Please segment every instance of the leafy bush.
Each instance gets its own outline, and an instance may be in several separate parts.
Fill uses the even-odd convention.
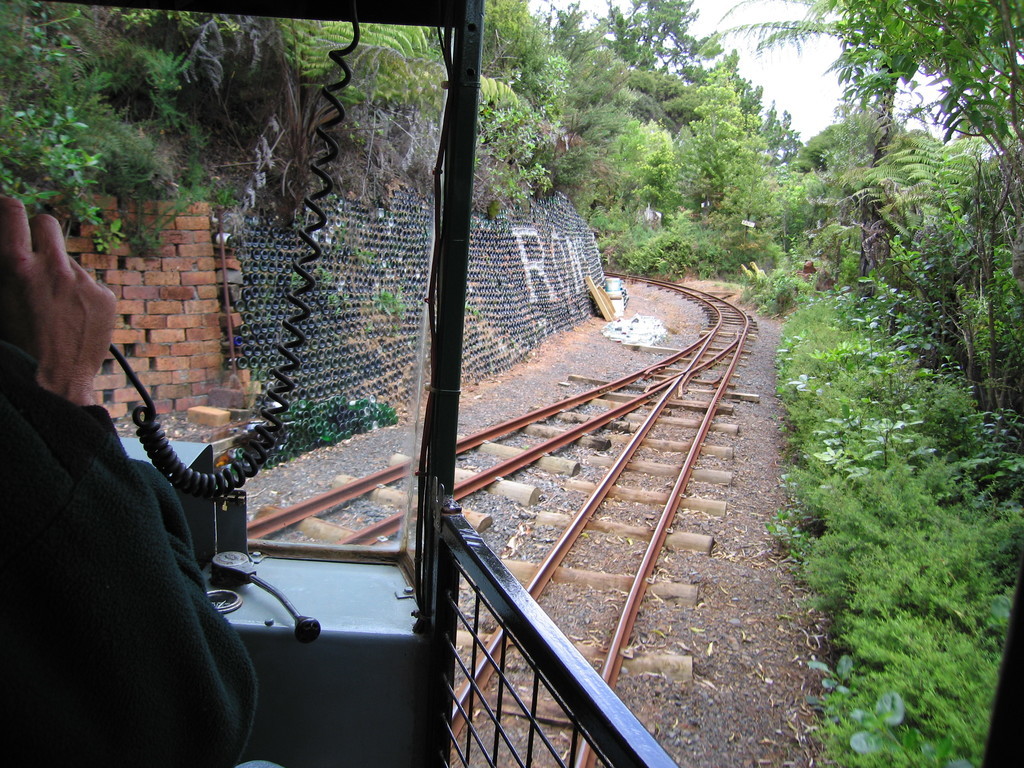
[[[744,301],[754,303],[760,312],[773,316],[780,316],[795,309],[800,298],[809,295],[812,286],[788,264],[774,268],[770,272],[766,272],[758,266],[757,262],[752,262],[748,265],[740,264],[740,271],[747,286],[744,290],[742,297]]]
[[[831,717],[825,731],[831,755],[850,768],[899,766],[978,764],[982,756],[1006,627],[992,611],[1012,595],[1024,534],[1018,488],[1010,488],[994,468],[1008,469],[1019,455],[1010,429],[1001,441],[988,439],[985,424],[993,422],[978,411],[964,384],[950,374],[921,370],[909,348],[892,340],[893,325],[876,300],[847,293],[808,303],[791,316],[779,354],[780,392],[789,412],[790,449],[796,465],[786,476],[794,511],[770,524],[801,563],[801,573],[815,594],[815,603],[832,617],[835,641],[856,664],[856,673],[843,682],[843,693],[832,684],[821,708]]]

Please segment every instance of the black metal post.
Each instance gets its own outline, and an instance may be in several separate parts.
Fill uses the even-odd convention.
[[[438,348],[432,351],[430,412],[427,418],[425,477],[420,478],[419,528],[420,598],[421,623],[431,632],[432,650],[426,751],[429,766],[447,764],[448,740],[447,722],[450,716],[451,698],[447,689],[454,677],[454,660],[450,650],[455,634],[455,615],[448,603],[448,595],[457,595],[458,575],[452,563],[440,559],[441,516],[457,510],[450,498],[454,482],[469,250],[483,26],[483,0],[467,0],[462,7],[455,7],[452,22],[454,41],[448,95],[449,122],[443,172],[442,217],[438,249],[436,337]]]

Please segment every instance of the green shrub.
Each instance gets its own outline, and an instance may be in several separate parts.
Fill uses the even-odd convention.
[[[965,386],[953,376],[921,370],[908,351],[899,349],[886,335],[890,327],[873,302],[848,295],[808,303],[789,318],[778,357],[780,394],[787,408],[791,455],[796,464],[786,475],[794,512],[771,523],[783,545],[795,551],[816,605],[831,616],[835,644],[849,653],[856,669],[839,694],[833,685],[820,707],[830,717],[824,733],[831,758],[852,767],[967,765],[957,757],[978,764],[982,756],[1005,630],[997,610],[1013,592],[1024,535],[1018,488],[1009,491],[1004,481],[1019,456],[1010,429],[979,413]],[[903,712],[889,711],[898,699]]]

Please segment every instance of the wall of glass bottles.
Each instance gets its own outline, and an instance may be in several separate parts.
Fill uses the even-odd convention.
[[[384,205],[372,209],[341,198],[327,201],[328,224],[316,237],[324,253],[311,267],[317,284],[305,297],[313,315],[300,326],[308,340],[299,352],[302,367],[295,373],[287,437],[277,453],[276,461],[394,422],[409,407],[419,382],[432,229],[432,206],[414,195],[398,192]],[[471,234],[463,373],[464,384],[478,381],[509,369],[549,335],[580,323],[593,313],[585,279],[587,275],[602,285],[603,271],[592,232],[566,198],[560,196],[533,203],[528,211],[493,218],[475,217]],[[276,346],[288,336],[280,323],[295,311],[284,295],[301,280],[292,273],[292,258],[308,250],[295,232],[249,219],[235,244],[244,279],[236,308],[243,320],[234,340],[238,364],[251,370],[254,381],[269,382],[271,368],[284,362]]]

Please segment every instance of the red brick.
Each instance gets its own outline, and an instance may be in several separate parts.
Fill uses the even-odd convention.
[[[83,267],[88,268],[104,270],[116,270],[118,267],[118,258],[110,254],[99,254],[92,252],[86,252],[81,254],[79,262]]]
[[[219,328],[203,327],[187,328],[186,335],[186,340],[191,341],[210,341],[215,340],[219,342],[222,336],[222,332]]]
[[[157,286],[135,286],[123,286],[122,293],[123,298],[128,299],[136,299],[147,300],[160,298],[160,288]]]
[[[180,276],[177,272],[171,271],[152,271],[146,273],[144,277],[144,282],[146,285],[159,286],[180,285]]]
[[[130,285],[141,285],[143,281],[143,275],[136,271],[109,269],[104,276],[104,282],[109,284]]]
[[[211,244],[208,243],[204,244],[181,244],[177,246],[178,256],[182,258],[209,258],[211,261],[211,266],[205,268],[212,269],[213,249]]]
[[[172,374],[174,383],[186,383],[190,384],[202,381],[206,379],[210,372],[206,369],[183,369],[175,371]]]
[[[99,229],[97,225],[91,224],[82,224],[80,227],[80,236],[91,239],[95,235]]]
[[[184,285],[218,285],[216,271],[211,270],[205,271],[197,271],[183,272],[181,275],[181,283]]]
[[[194,287],[175,285],[160,287],[160,298],[172,300],[191,300],[196,298],[196,290]]]
[[[145,334],[145,330],[126,328],[128,329],[115,329],[110,340],[115,344],[119,345],[141,343],[146,341]]]
[[[201,201],[193,203],[188,207],[187,212],[192,215],[209,217],[212,209],[210,203]]]
[[[153,359],[154,368],[159,371],[173,371],[183,367],[187,367],[190,363],[189,358],[185,358],[173,357],[167,354]]]
[[[115,298],[119,300],[123,298],[123,288],[132,286],[128,286],[112,285],[114,286],[106,286],[107,288]],[[98,282],[102,282],[101,280]]]
[[[125,264],[126,268],[143,272],[156,271],[161,269],[162,260],[155,256],[131,256],[126,259]]]
[[[65,247],[68,253],[81,253],[92,252],[95,250],[93,240],[86,237],[76,237],[72,236],[67,238],[65,243]]]
[[[189,356],[195,356],[209,351],[202,348],[200,342],[190,342],[180,341],[182,342],[172,344],[170,351],[172,355]],[[180,332],[184,335],[184,331]]]
[[[179,412],[183,411],[187,411],[191,408],[196,407],[200,407],[206,404],[207,400],[205,396],[192,396],[175,400],[175,410]]]
[[[209,230],[210,226],[210,220],[208,215],[187,215],[183,216],[176,216],[174,222],[175,229],[188,231],[203,230]]]
[[[113,401],[117,403],[136,403],[142,400],[141,396],[137,393],[133,387],[128,387],[114,390],[113,395]]]
[[[195,368],[219,368],[222,362],[222,356],[218,353],[213,354],[199,355],[193,357],[189,360],[189,364]]]
[[[185,333],[183,329],[170,328],[166,329],[156,329],[149,331],[150,336],[148,340],[152,343],[174,343],[184,341]]]
[[[136,344],[134,347],[134,355],[141,358],[150,358],[159,359],[167,355],[169,350],[168,346],[165,344],[145,343],[147,344]]]
[[[214,313],[219,310],[219,303],[215,300],[194,300],[183,302],[185,312],[191,314],[197,314]]]
[[[204,325],[204,316],[200,315],[175,315],[167,316],[167,327],[172,328],[182,328],[189,329],[199,327]]]
[[[156,300],[146,302],[146,312],[153,314],[180,314],[183,310],[183,306],[181,301],[175,301]]]
[[[187,385],[179,384],[165,384],[156,388],[156,396],[163,398],[182,398],[191,395],[191,391]]]
[[[192,345],[196,347],[195,351],[189,354],[196,355],[215,355],[219,358],[219,354],[221,347],[221,343],[219,339],[213,340],[187,341],[183,344]],[[175,348],[179,345],[174,345]]]
[[[202,299],[219,299],[222,292],[220,286],[210,285],[199,285],[195,287],[197,292],[196,297]]]
[[[168,244],[191,244],[193,236],[191,232],[183,232],[179,230],[163,230],[159,235],[161,243]]]
[[[142,300],[136,300],[120,299],[117,304],[117,312],[124,315],[141,314],[146,311],[147,304],[152,302],[146,302]]]
[[[215,271],[218,266],[217,261],[212,255],[208,257],[199,257],[196,261],[196,269],[200,271]],[[219,283],[221,281],[217,280],[215,281]]]
[[[154,403],[156,412],[161,415],[172,413],[174,410],[174,402],[170,400],[156,400]]]
[[[160,315],[150,315],[140,314],[130,316],[128,326],[136,328],[142,328],[149,329],[169,327],[170,320],[176,316]]]
[[[176,255],[165,258],[162,265],[163,271],[173,271],[183,274],[194,271],[197,267],[197,259],[193,258],[180,258]]]
[[[160,385],[173,383],[173,376],[172,372],[166,371],[148,371],[140,375],[140,379],[148,388],[156,387]]]
[[[149,371],[150,367],[150,358],[138,357],[134,356],[128,357],[128,360],[131,366],[136,373],[141,374]]]
[[[213,241],[211,232],[209,230],[193,231],[193,243],[212,243]]]

